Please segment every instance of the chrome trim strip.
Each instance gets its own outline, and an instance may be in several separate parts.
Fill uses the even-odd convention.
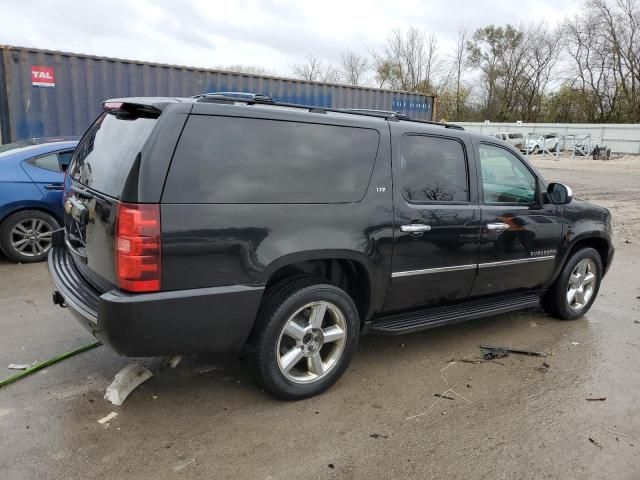
[[[537,262],[554,260],[556,256],[542,256],[540,257],[535,257],[520,259],[501,261],[495,262],[481,263],[477,266],[480,268],[486,268],[511,265],[525,263],[530,263]]]
[[[475,264],[471,264],[469,265],[463,265],[443,267],[427,269],[393,272],[391,273],[392,278],[404,277],[418,275],[437,273],[458,271],[465,270],[474,269],[478,266]]]
[[[407,225],[401,225],[401,231],[403,232],[418,233],[427,232],[431,230],[431,226],[423,224],[409,224]]]
[[[426,269],[392,272],[391,277],[395,278],[419,275],[467,270],[478,268],[486,268],[504,266],[527,263],[555,260],[555,256],[543,256],[539,257],[535,257],[494,262],[483,263],[476,265],[477,264],[461,265]]]

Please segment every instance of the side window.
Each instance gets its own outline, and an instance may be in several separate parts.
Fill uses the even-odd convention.
[[[66,169],[68,166],[70,162],[73,155],[73,151],[67,151],[65,152],[61,152],[58,154],[59,158],[59,163],[62,169]]]
[[[177,147],[167,180],[163,200],[176,203],[335,203],[358,202],[365,196],[378,150],[379,132],[371,129],[299,122],[199,115],[190,115]]]
[[[58,153],[53,153],[43,156],[37,157],[27,160],[27,163],[37,167],[56,172],[61,172],[60,164],[58,158]]]
[[[409,135],[403,138],[401,150],[401,176],[403,197],[410,202],[463,202],[469,200],[468,180],[465,153],[462,144],[456,140],[436,137]]]
[[[484,203],[489,203],[530,204],[535,203],[536,193],[536,181],[535,177],[519,158],[510,152],[500,147],[484,144],[480,144],[479,149],[482,175]]]

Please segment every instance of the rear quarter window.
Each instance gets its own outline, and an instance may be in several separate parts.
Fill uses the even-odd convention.
[[[44,155],[27,160],[27,163],[40,168],[51,171],[56,172],[62,172],[60,165],[57,153],[49,153],[51,154]]]
[[[377,153],[379,141],[379,132],[371,129],[286,121],[216,116],[192,115],[188,120],[174,155],[162,200],[167,203],[340,203],[360,201],[366,193]]]

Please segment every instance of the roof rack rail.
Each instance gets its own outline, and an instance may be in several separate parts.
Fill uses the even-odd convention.
[[[331,112],[382,118],[386,120],[397,121],[407,121],[432,125],[440,126],[453,129],[464,130],[462,126],[446,123],[415,119],[405,114],[395,111],[368,109],[342,109],[290,103],[274,101],[271,97],[257,93],[235,92],[213,92],[193,96],[200,102],[244,102],[250,105],[257,104],[261,104],[293,108],[305,109],[312,113],[324,113]]]
[[[351,108],[346,109],[341,110],[348,113],[358,113],[390,119],[410,118],[409,117],[396,111],[392,111],[375,109]]]
[[[345,109],[342,111],[353,113],[359,113],[382,117],[388,120],[394,119],[429,124],[436,125],[454,129],[465,130],[462,126],[442,122],[438,122],[416,119],[413,118],[406,114],[400,112],[383,110],[369,109]]]
[[[193,96],[200,102],[224,102],[237,101],[251,103],[255,102],[266,103],[275,103],[273,99],[266,95],[258,93],[234,92],[211,92]]]

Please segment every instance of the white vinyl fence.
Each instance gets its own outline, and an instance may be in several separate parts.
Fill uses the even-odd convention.
[[[640,124],[573,124],[551,123],[511,123],[455,122],[470,131],[491,135],[501,132],[514,133],[521,133],[526,141],[528,135],[555,134],[568,137],[590,135],[592,145],[605,145],[616,153],[640,154]]]

